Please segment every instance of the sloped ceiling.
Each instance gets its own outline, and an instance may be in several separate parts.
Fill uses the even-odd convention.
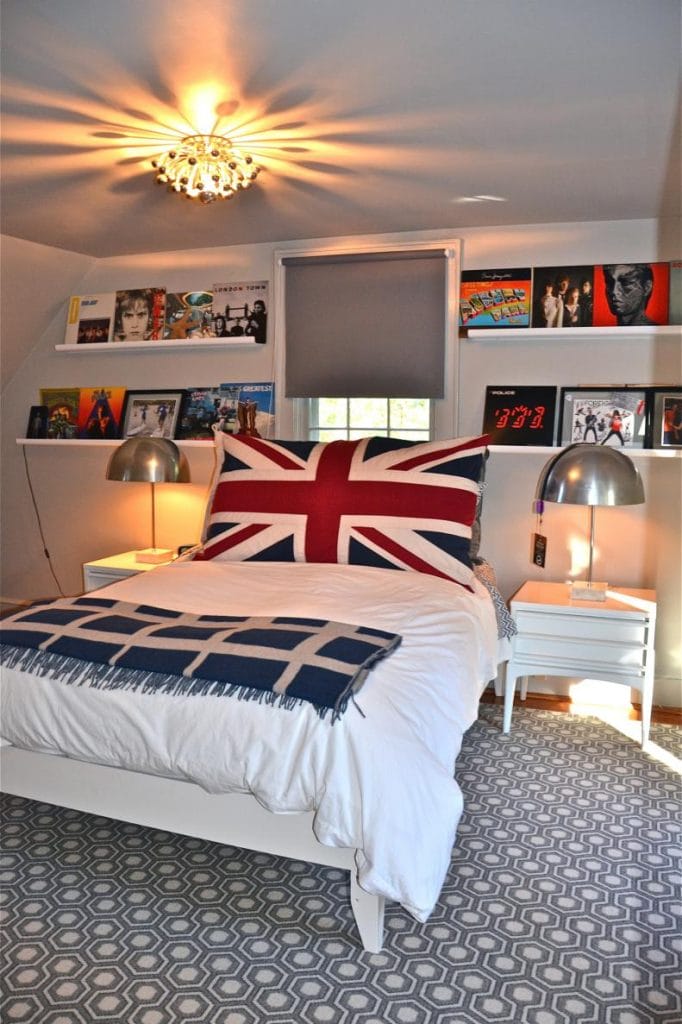
[[[2,0],[2,229],[5,234],[98,257],[239,243],[415,229],[679,216],[680,186],[679,91],[681,0],[230,0]],[[151,158],[184,135],[215,126],[250,149],[264,169],[254,188],[230,201],[202,207],[154,185]]]

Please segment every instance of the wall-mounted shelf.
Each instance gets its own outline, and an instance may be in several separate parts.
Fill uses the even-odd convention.
[[[537,446],[527,445],[523,446],[517,445],[490,445],[488,450],[492,453],[517,454],[540,454],[550,456],[559,452],[563,446]],[[633,458],[682,458],[682,449],[624,448],[624,453]]]
[[[617,336],[622,339],[633,336],[655,337],[660,336],[677,336],[682,338],[682,325],[642,325],[644,326],[623,327],[619,326],[609,327],[544,328],[461,328],[469,340],[477,340],[512,338],[541,339],[558,339],[573,340]]]
[[[17,438],[15,443],[20,446],[44,446],[77,447],[111,448],[119,446],[124,442],[120,439],[113,440],[105,439],[47,439],[43,438],[39,439]],[[175,444],[181,448],[195,447],[213,451],[215,447],[214,443],[211,439],[203,440],[179,440],[173,439]]]
[[[16,438],[16,444],[20,446],[44,446],[112,448],[121,444],[122,440],[92,439],[38,439]],[[535,454],[550,455],[558,453],[560,446],[543,446],[489,445],[490,453],[517,454]],[[625,453],[634,458],[682,458],[682,449],[634,449],[626,448]],[[177,440],[173,442],[181,448],[204,448],[211,451],[215,448],[212,440]]]
[[[58,344],[54,346],[56,351],[71,354],[86,354],[119,353],[180,350],[239,348],[256,350],[263,347],[253,341],[250,336],[235,338],[208,338],[192,340],[168,340],[133,342],[112,342],[97,344]]]

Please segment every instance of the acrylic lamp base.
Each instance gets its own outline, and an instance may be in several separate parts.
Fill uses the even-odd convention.
[[[172,560],[173,553],[171,549],[151,548],[136,551],[135,558],[137,562],[150,564],[160,564]]]
[[[570,598],[576,600],[605,601],[608,584],[600,582],[575,581],[571,583],[570,592]]]

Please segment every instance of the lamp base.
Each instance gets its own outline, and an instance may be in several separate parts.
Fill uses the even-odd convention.
[[[150,564],[158,564],[170,561],[174,555],[172,549],[149,548],[140,550],[135,552],[135,559],[137,562]]]
[[[571,584],[570,591],[570,599],[602,602],[606,600],[606,592],[609,584],[600,582],[575,581]]]

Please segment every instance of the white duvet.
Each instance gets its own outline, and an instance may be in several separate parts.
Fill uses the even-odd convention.
[[[420,921],[426,920],[436,903],[447,871],[463,800],[452,773],[463,735],[476,718],[480,694],[497,669],[497,630],[492,601],[484,587],[475,580],[473,594],[453,583],[425,575],[359,566],[185,561],[105,587],[106,596],[200,613],[317,616],[401,633],[402,646],[372,669],[360,693],[338,722],[320,719],[311,704],[288,710],[225,696],[169,696],[73,686],[11,669],[2,669],[2,737],[18,746],[124,768],[189,780],[212,792],[249,792],[273,812],[314,811],[315,837],[325,845],[357,848],[358,882],[366,890],[399,902]]]

